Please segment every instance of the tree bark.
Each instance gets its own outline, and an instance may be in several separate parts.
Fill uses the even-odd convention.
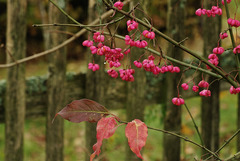
[[[48,56],[48,60],[49,65],[48,67],[49,77],[47,81],[47,88],[48,88],[47,92],[48,102],[47,112],[46,135],[46,161],[64,161],[63,150],[63,133],[64,135],[63,126],[63,118],[56,118],[53,124],[52,121],[57,112],[58,112],[64,107],[65,101],[65,94],[64,87],[65,83],[66,67],[66,48],[62,48]],[[51,4],[49,6],[49,23],[66,23],[66,17],[62,14],[59,11],[56,7]],[[57,45],[61,43],[66,39],[65,35],[60,34],[56,32],[50,33],[49,42],[49,46],[50,48]],[[55,0],[55,3],[60,4],[63,9],[65,8],[66,4],[65,0]],[[63,30],[64,32],[64,27],[55,27],[51,30]]]
[[[212,96],[210,97],[202,97],[201,113],[202,131],[202,136],[205,147],[213,151],[217,150],[219,146],[219,82],[215,81],[209,88],[211,91]],[[204,17],[203,22],[203,28],[204,50],[204,56],[207,57],[217,45],[218,43],[219,35],[221,28],[221,20],[219,16],[215,16],[217,17]],[[207,8],[211,8],[211,6],[215,5],[215,2],[211,1],[204,1],[204,6]],[[209,83],[216,79],[210,75],[207,80]],[[208,155],[203,155],[207,152],[203,151],[202,150],[203,156],[204,157],[208,157]]]
[[[21,64],[12,67],[7,70],[7,83],[6,87],[5,108],[5,161],[23,161],[23,142],[24,132],[25,110],[25,65]],[[25,0],[17,1],[19,0],[7,0],[7,28],[6,43],[7,63],[9,63],[25,57],[26,53],[26,15],[27,1]]]
[[[168,73],[167,77],[166,86],[168,87],[167,92],[167,98],[166,115],[164,119],[164,129],[170,131],[180,134],[181,126],[181,107],[173,105],[171,101],[173,97],[177,97],[177,86],[181,76],[180,74],[176,74]],[[167,30],[169,34],[174,40],[179,41],[183,40],[184,38],[184,21],[185,17],[184,15],[185,5],[185,1],[183,0],[169,0],[168,3],[168,23]],[[164,137],[164,153],[163,160],[166,161],[175,161],[180,160],[180,151],[181,153],[180,139],[176,137],[165,134]],[[182,52],[180,49],[170,45],[167,53],[168,55],[177,59],[180,60],[182,59]]]
[[[106,76],[104,70],[105,70],[104,63],[104,57],[102,56],[94,55],[90,52],[89,51],[87,58],[87,60],[89,63],[94,61],[95,64],[99,64],[101,70],[94,72],[93,71],[88,69],[87,71],[86,80],[86,98],[91,99],[103,105],[105,104],[104,98],[105,99],[104,95],[106,94],[105,89],[106,83],[105,85],[106,79],[105,78]],[[93,151],[92,146],[97,142],[96,137],[96,123],[88,123],[87,121],[86,126],[86,147],[88,151],[88,156],[87,154],[84,160],[89,161],[89,155],[94,152]],[[101,12],[100,6],[98,9],[96,7],[101,5],[100,1],[97,2],[100,4],[96,4],[97,0],[89,0],[88,11],[88,21],[89,23],[93,21],[94,19],[100,15],[99,12]],[[95,11],[97,10],[99,11],[97,12]]]

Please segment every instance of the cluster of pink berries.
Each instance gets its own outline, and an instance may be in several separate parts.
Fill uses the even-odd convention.
[[[206,15],[209,17],[211,16],[214,17],[217,15],[222,15],[222,9],[217,6],[212,6],[211,10],[202,9],[202,8],[197,9],[195,13],[197,16]]]
[[[134,69],[120,69],[119,71],[121,79],[127,81],[133,82],[134,80],[133,73],[134,75],[135,71]]]
[[[120,61],[123,59],[124,55],[130,53],[130,49],[126,49],[123,52],[121,48],[113,48],[113,49],[108,46],[104,44],[105,39],[104,35],[99,32],[95,32],[93,36],[93,41],[89,40],[85,40],[82,44],[82,45],[90,48],[92,54],[96,54],[100,56],[105,56],[105,60],[109,65],[110,68],[114,68],[113,67],[117,68],[121,66],[121,65]],[[168,66],[164,66],[160,68],[156,65],[153,63],[154,57],[149,56],[150,62],[143,61],[143,64],[140,62],[135,61],[134,63],[139,69],[143,66],[145,70],[153,72],[155,74],[163,73],[168,71],[173,72],[180,72],[180,71],[179,67]],[[131,69],[120,69],[118,74],[117,70],[112,69],[108,70],[108,74],[112,77],[117,78],[119,74],[121,78],[126,81],[134,81],[134,79],[133,75],[135,71],[134,70],[130,68]],[[147,41],[141,39],[136,41],[133,39],[128,35],[126,35],[125,38],[125,43],[131,47],[135,46],[136,47],[140,48],[144,48],[148,45]],[[136,21],[132,20],[128,20],[127,23],[127,28],[129,32],[138,28],[138,24]],[[145,30],[144,30],[142,34],[145,37],[149,39],[154,39],[155,37],[155,33],[151,31]],[[99,65],[94,63],[89,63],[88,68],[94,71],[99,70]],[[122,9],[123,4],[119,1],[114,4],[115,8]]]
[[[118,76],[118,72],[113,69],[110,69],[106,72],[113,78],[117,78]]]
[[[143,36],[150,39],[154,39],[155,37],[155,33],[151,31],[145,30],[144,30],[142,34],[143,34]]]
[[[215,66],[217,66],[219,64],[219,60],[217,55],[215,54],[210,54],[208,57],[209,60],[208,61]],[[207,69],[212,69],[208,66],[207,64]]]
[[[208,88],[209,86],[208,82],[207,82],[203,80],[199,82],[197,87],[197,85],[194,85],[192,88],[192,89],[194,92],[198,92],[199,90],[199,88]],[[184,99],[178,97],[174,97],[172,100],[172,103],[175,105],[179,106],[183,104],[184,104]],[[201,96],[210,97],[211,95],[211,91],[207,89],[203,89],[203,90],[199,92],[200,97]],[[189,86],[188,83],[184,83],[180,86],[184,89],[182,90],[188,90]]]
[[[235,88],[232,86],[231,85],[229,92],[230,90],[230,94],[238,94],[240,91],[240,87]]]
[[[215,66],[217,66],[219,64],[219,60],[217,54],[220,55],[225,51],[223,47],[217,47],[213,49],[213,53],[208,56],[208,61]],[[207,65],[206,64],[207,68],[208,69],[212,69]]]
[[[114,3],[114,7],[119,8],[117,9],[122,10],[123,6],[123,3],[120,1],[118,1]]]
[[[198,92],[199,91],[199,87],[202,88],[208,88],[209,87],[209,83],[203,80],[199,82],[197,87],[197,85],[194,85],[192,88],[192,89],[194,92]],[[211,94],[212,93],[208,90],[204,90],[199,93],[201,96],[206,96],[206,97],[210,96]],[[188,83],[184,83],[180,86],[184,89],[182,90],[188,90],[189,88],[189,87]],[[206,95],[202,93],[206,93],[203,91],[209,91]],[[210,92],[210,95],[209,94]]]
[[[138,23],[136,21],[132,20],[128,20],[127,23],[127,29],[129,32],[133,30],[138,28]]]
[[[99,70],[99,65],[98,64],[90,63],[88,65],[88,69],[92,69],[90,70],[95,71]]]
[[[185,103],[184,100],[184,99],[178,97],[174,97],[172,100],[172,103],[175,105],[179,106]]]
[[[236,54],[238,53],[239,55],[240,51],[240,45],[239,45],[233,49],[233,53]]]
[[[95,32],[93,36],[94,41],[97,42],[104,42],[105,36],[104,38],[104,34],[103,36],[100,32]]]
[[[112,49],[109,47],[103,44],[104,40],[104,35],[101,35],[100,32],[95,32],[93,38],[95,43],[97,43],[96,47],[95,45],[94,47],[93,42],[94,41],[86,40],[82,43],[82,45],[90,48],[92,54],[96,54],[100,56],[105,56],[105,60],[109,63],[110,68],[114,67],[118,67],[121,66],[120,60],[121,61],[123,59],[124,55],[121,51],[123,50],[120,48],[116,48]],[[96,68],[91,68],[92,65],[89,65],[89,69],[93,69],[91,70],[95,71],[97,70],[92,70]],[[124,52],[126,54],[130,52],[130,50],[128,50]],[[98,68],[99,70],[99,65]],[[89,64],[91,64],[90,62]]]
[[[232,1],[230,0],[226,0],[228,4]],[[224,0],[222,0],[222,4],[224,5]]]
[[[147,41],[143,40],[138,40],[136,41],[132,40],[130,36],[128,35],[126,35],[125,38],[125,43],[126,45],[130,45],[132,48],[134,46],[140,48],[144,48],[148,45]]]
[[[89,47],[93,46],[93,41],[87,40],[86,40],[81,44],[84,46]]]
[[[230,18],[227,20],[227,22],[230,26],[238,28],[240,25],[240,21]]]
[[[224,39],[228,37],[228,35],[225,31],[224,33],[220,33],[219,37],[222,39]]]
[[[208,91],[209,83],[203,80],[199,82],[198,85],[193,85],[192,89],[194,92],[198,92],[199,90],[199,88],[206,88],[208,89],[204,89],[201,91],[199,93],[200,96],[210,97],[211,96],[211,92],[209,89]],[[183,99],[178,97],[174,97],[172,100],[172,103],[178,106],[182,105],[183,103],[184,105],[184,101]],[[182,90],[188,90],[189,88],[189,87],[188,83],[184,83],[180,86],[184,89]],[[239,88],[240,90],[240,87]]]
[[[154,61],[155,57],[151,55],[147,58],[149,59],[144,59],[142,63],[141,62],[136,60],[134,61],[134,65],[138,68],[142,68],[142,67],[147,71],[151,72],[155,75],[158,75],[159,73],[163,73],[162,74],[166,72],[177,73],[181,72],[180,71],[180,68],[176,66],[170,65],[165,65],[160,68],[159,66],[154,64]]]

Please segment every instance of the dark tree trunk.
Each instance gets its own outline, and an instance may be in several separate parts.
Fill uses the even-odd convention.
[[[64,89],[66,69],[66,48],[62,48],[48,56],[49,62],[48,70],[49,74],[49,77],[47,81],[48,93],[47,97],[48,97],[47,121],[46,126],[46,161],[64,161],[63,150],[63,133],[64,135],[63,126],[63,118],[56,118],[52,124],[52,121],[57,112],[58,112],[64,107],[65,101],[65,94]],[[54,6],[51,3],[49,6],[49,23],[66,23],[66,17]],[[49,42],[49,48],[53,47],[61,43],[66,39],[65,35],[56,32],[50,33]],[[55,3],[60,4],[64,8],[66,5],[64,0],[55,0]],[[64,32],[64,27],[55,27],[51,30],[63,30]]]
[[[181,75],[179,74],[173,74],[169,73],[167,76],[166,86],[168,87],[167,91],[167,98],[166,115],[164,121],[164,129],[170,131],[174,132],[179,134],[181,129],[181,107],[173,105],[171,101],[173,97],[177,97],[177,85],[180,79]],[[169,0],[168,7],[168,24],[167,29],[170,37],[177,41],[180,41],[184,39],[184,21],[185,17],[184,15],[185,5],[185,1],[183,0]],[[180,154],[181,150],[180,145],[180,139],[176,137],[165,134],[164,137],[164,161],[176,161],[180,160]],[[170,45],[167,52],[168,55],[175,58],[176,59],[181,60],[182,58],[182,52],[180,49]]]
[[[105,89],[106,84],[105,83],[105,77],[108,75],[105,75],[104,68],[105,70],[104,63],[104,57],[102,56],[94,55],[94,58],[91,52],[89,52],[87,57],[88,57],[87,61],[89,63],[94,61],[94,63],[99,64],[101,70],[94,72],[93,71],[88,69],[87,71],[86,82],[86,98],[91,99],[103,105],[105,104],[104,97],[105,99],[104,95],[106,94],[104,89]],[[94,152],[93,151],[92,147],[96,142],[96,123],[88,123],[87,121],[86,126],[86,147],[88,150],[88,155],[86,155],[85,160],[89,161],[89,155]],[[96,12],[97,3],[96,5],[97,0],[89,0],[88,13],[88,22],[91,23],[97,17],[101,15]],[[98,11],[101,12],[100,9],[99,7]]]
[[[212,97],[202,97],[202,103],[201,107],[202,111],[201,115],[202,125],[201,124],[202,131],[202,135],[203,141],[206,147],[207,148],[213,151],[217,150],[219,146],[219,83],[220,82],[216,81],[210,86],[209,91],[210,89],[212,93]],[[212,53],[213,48],[217,46],[218,42],[221,25],[220,16],[215,16],[217,17],[204,17],[203,20],[203,28],[204,50],[204,56],[206,57],[210,54]],[[204,1],[204,4],[205,8],[211,8],[215,3],[216,2],[210,1]],[[210,84],[215,78],[211,76],[210,75],[207,80]],[[203,151],[203,155],[207,152]],[[208,157],[206,154],[204,157]]]
[[[146,92],[145,93],[146,86],[146,75],[144,70],[143,69],[141,70],[135,67],[135,66],[132,61],[138,60],[140,56],[144,53],[144,50],[137,48],[134,47],[129,54],[131,55],[129,63],[131,63],[131,69],[135,69],[134,78],[134,82],[127,82],[127,104],[126,108],[127,114],[127,121],[131,121],[135,119],[140,119],[138,120],[144,121],[145,98]],[[140,161],[142,160],[135,155],[131,150],[127,142],[126,149],[126,161]],[[132,8],[134,3],[135,4],[140,3],[143,10],[147,14],[148,9],[149,1],[139,0],[134,0],[130,6],[130,8]],[[145,16],[143,12],[138,11],[134,13],[136,17],[142,18]],[[144,28],[143,27],[139,25],[138,29],[143,32]],[[134,36],[138,38],[139,35]]]
[[[22,65],[17,65],[12,67],[7,70],[6,100],[5,101],[5,161],[23,161],[23,138],[24,132],[25,110],[26,105],[25,100],[25,64],[20,64]],[[19,0],[7,0],[7,28],[6,43],[7,63],[9,63],[25,57],[26,53],[26,15],[27,1],[25,0],[17,1]]]

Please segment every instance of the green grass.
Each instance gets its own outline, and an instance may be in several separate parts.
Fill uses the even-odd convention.
[[[36,119],[26,120],[24,140],[24,151],[25,161],[37,161],[45,159],[45,118],[34,118]],[[85,123],[78,124],[65,121],[64,123],[65,127],[64,154],[65,161],[77,161],[84,160],[84,156],[87,150],[84,148],[85,140]],[[228,139],[236,130],[237,109],[236,104],[238,98],[234,95],[230,95],[228,91],[223,91],[220,96],[221,100],[221,106],[220,141],[220,145],[224,144],[224,140]],[[116,160],[122,161],[125,157],[125,149],[127,142],[127,140],[124,133],[125,125],[119,127],[114,135],[108,140],[104,141],[103,152],[101,155],[109,159],[109,161]],[[143,153],[143,157],[148,161],[161,161],[163,151],[162,144],[163,134],[157,131],[149,130],[149,135]],[[154,105],[146,107],[145,114],[146,124],[149,126],[163,129],[161,106],[159,105]],[[183,114],[182,115],[182,133],[190,139],[200,143],[199,139],[196,133],[190,118],[184,107],[182,107]],[[200,153],[201,149],[189,143],[182,141],[182,158],[186,160],[193,160],[194,157],[200,159],[201,157]],[[200,122],[200,97],[195,97],[187,100],[185,100],[198,126],[201,127]],[[221,157],[224,158],[228,157],[236,152],[235,145],[236,147],[236,138],[221,151]],[[3,160],[4,156],[4,134],[4,125],[0,123],[0,160]],[[119,116],[122,120],[126,120],[126,114],[125,110],[115,110],[114,113]]]

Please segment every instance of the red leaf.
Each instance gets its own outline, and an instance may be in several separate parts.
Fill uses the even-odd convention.
[[[140,149],[141,150],[144,145],[145,147],[146,140],[148,135],[148,131],[147,127],[144,122],[141,121],[137,119],[133,120],[133,121],[128,123],[125,130],[125,134],[128,139],[128,143],[130,147],[130,148],[139,158],[143,159],[140,153]]]
[[[84,121],[95,122],[99,121],[102,117],[110,114],[106,108],[100,104],[94,101],[87,99],[82,99],[80,100],[76,100],[72,102],[65,107],[59,112],[57,113],[55,117],[58,115],[62,116],[63,118],[72,122],[78,123]]]
[[[100,154],[101,150],[101,147],[103,139],[107,139],[113,135],[116,130],[118,126],[117,125],[117,121],[116,123],[115,117],[109,117],[107,118],[102,118],[102,119],[98,121],[97,126],[97,143],[93,145],[93,148],[94,152],[90,157],[90,161],[92,161],[95,156]]]

